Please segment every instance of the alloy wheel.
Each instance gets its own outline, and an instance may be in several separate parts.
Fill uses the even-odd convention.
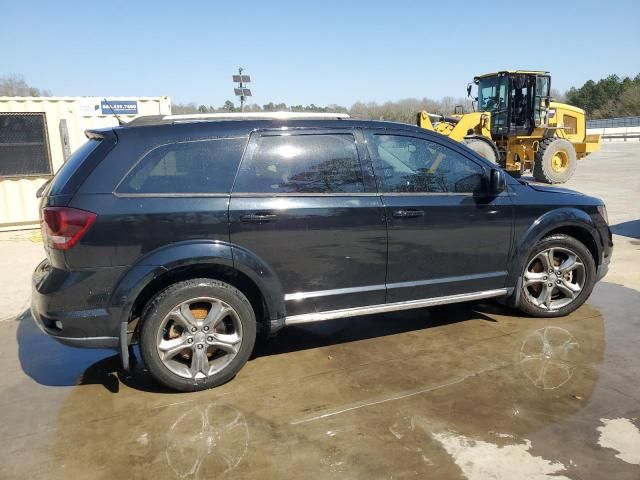
[[[547,310],[555,310],[571,304],[579,295],[585,284],[586,272],[584,263],[576,253],[566,248],[554,247],[541,251],[530,261],[525,270],[523,278],[524,293],[530,302],[540,308]]]
[[[162,362],[171,372],[184,378],[195,379],[204,379],[221,371],[236,357],[242,342],[242,326],[237,312],[228,304],[219,299],[208,297],[200,297],[185,301],[176,306],[165,316],[157,335],[157,352]]]

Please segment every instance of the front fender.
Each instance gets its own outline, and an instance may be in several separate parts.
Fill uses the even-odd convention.
[[[601,246],[599,240],[599,235],[596,226],[589,214],[582,210],[570,207],[563,207],[546,212],[533,222],[525,232],[519,238],[515,239],[515,249],[508,270],[509,272],[508,285],[516,285],[520,279],[520,275],[525,267],[525,263],[531,251],[538,241],[539,241],[549,233],[560,228],[575,227],[580,228],[588,232],[591,236],[598,249],[598,255],[601,255]]]
[[[115,329],[120,329],[119,324],[128,322],[135,300],[147,285],[156,278],[172,270],[191,265],[221,265],[235,269],[250,278],[259,289],[265,301],[270,320],[284,317],[284,294],[278,278],[270,267],[254,254],[244,249],[222,241],[194,240],[164,246],[145,255],[122,276],[112,294],[109,304],[109,316]]]

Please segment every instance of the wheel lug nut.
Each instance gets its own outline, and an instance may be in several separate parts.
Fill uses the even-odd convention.
[[[207,341],[211,342],[212,340],[213,342],[213,336],[208,336],[207,339]]]
[[[552,274],[554,272],[553,269],[549,269],[549,273]]]
[[[551,283],[546,284],[549,286],[547,287],[551,287],[554,285]]]
[[[547,276],[544,276],[543,279],[544,280],[546,281],[548,278]]]
[[[192,327],[191,330],[191,332],[196,332],[197,330],[197,328],[196,327]]]
[[[205,326],[204,329],[204,331],[208,331],[209,330],[209,326]]]
[[[193,339],[191,338],[190,337],[187,341],[187,343],[191,344],[192,342],[193,344]]]
[[[203,345],[202,344],[198,344],[197,348],[200,349],[204,348],[203,347]]]
[[[559,280],[557,280],[556,283],[559,284],[562,282]]]

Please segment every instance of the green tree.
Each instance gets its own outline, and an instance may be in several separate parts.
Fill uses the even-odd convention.
[[[640,109],[635,108],[635,87],[640,85],[640,73],[633,78],[626,77],[622,79],[616,75],[612,74],[596,82],[590,80],[578,88],[574,87],[570,88],[566,95],[567,103],[584,109],[589,117],[598,118],[633,115],[640,115]]]
[[[236,108],[233,102],[227,99],[221,109],[222,110],[228,112],[235,112],[236,110]]]

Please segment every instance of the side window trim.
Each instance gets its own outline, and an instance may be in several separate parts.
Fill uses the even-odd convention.
[[[446,144],[437,138],[417,132],[407,130],[382,128],[378,129],[370,128],[365,130],[364,134],[366,139],[368,152],[375,172],[375,164],[381,160],[373,149],[375,135],[390,135],[413,138],[433,143],[453,151],[482,169],[482,172],[485,177],[488,175],[487,167],[485,164],[470,156],[455,144],[451,145]],[[402,195],[421,196],[467,196],[482,197],[486,196],[486,192],[479,194],[468,192],[384,192],[381,187],[381,180],[376,173],[376,182],[378,186],[379,194],[383,196],[398,196]]]
[[[269,128],[265,129],[256,130],[251,133],[234,178],[231,189],[231,197],[275,197],[326,196],[377,196],[378,194],[374,184],[374,189],[371,188],[371,182],[367,183],[367,176],[365,169],[362,144],[365,140],[362,131],[357,128],[302,128],[286,130]],[[282,136],[286,134],[293,136],[316,135],[349,135],[353,137],[356,148],[356,154],[361,173],[364,191],[362,192],[236,192],[238,178],[242,171],[243,165],[252,161],[258,146],[259,139],[265,137]],[[373,170],[371,166],[371,175],[373,175]]]
[[[200,138],[193,140],[185,140],[173,141],[155,145],[139,155],[138,159],[132,163],[131,167],[127,169],[111,192],[115,196],[121,198],[151,198],[174,197],[229,197],[232,188],[243,158],[248,146],[248,135],[234,135],[236,136],[212,137]],[[162,192],[139,193],[125,192],[119,192],[121,186],[144,159],[157,150],[172,145],[179,145],[183,144],[223,140],[244,140],[245,144],[233,178],[229,192],[223,193],[182,192],[178,193]]]

